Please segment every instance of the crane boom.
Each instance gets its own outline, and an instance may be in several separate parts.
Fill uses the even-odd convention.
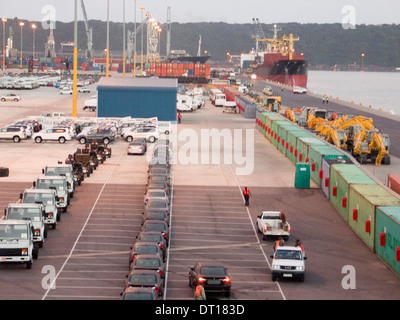
[[[90,59],[93,58],[93,38],[92,27],[89,26],[89,22],[88,21],[85,7],[84,2],[85,1],[81,0],[81,6],[84,19],[85,26],[86,30],[87,38],[87,46],[86,57]]]

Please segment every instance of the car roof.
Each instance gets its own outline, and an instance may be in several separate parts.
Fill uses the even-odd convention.
[[[10,208],[39,208],[43,206],[42,204],[34,203],[11,203],[7,206]]]
[[[51,189],[25,189],[24,193],[54,193],[55,191]]]
[[[5,225],[9,224],[13,224],[17,225],[24,224],[26,225],[30,223],[30,220],[16,220],[12,219],[10,220],[0,220],[0,224],[4,224]]]

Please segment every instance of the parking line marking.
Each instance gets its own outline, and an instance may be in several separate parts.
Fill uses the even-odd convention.
[[[88,223],[92,215],[93,211],[97,204],[107,184],[111,179],[115,172],[124,155],[124,153],[122,153],[119,159],[110,173],[101,189],[97,198],[93,206],[91,211],[88,216],[79,234],[72,247],[68,256],[62,265],[60,269],[52,281],[51,285],[49,285],[49,287],[46,291],[42,298],[43,301],[46,298],[58,277],[61,273],[65,267],[68,262],[70,257],[71,257],[74,250],[77,245],[85,227]]]

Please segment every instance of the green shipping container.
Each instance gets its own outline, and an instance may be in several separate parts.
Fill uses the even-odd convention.
[[[350,186],[354,184],[361,185],[377,185],[375,181],[360,169],[357,165],[353,164],[333,164],[331,168],[329,180],[329,199],[334,207],[346,222],[348,222],[349,214],[349,205],[343,206],[342,201],[344,197],[349,198],[350,192]]]
[[[271,136],[271,142],[272,142],[274,146],[278,148],[279,143],[280,145],[279,127],[281,126],[290,125],[290,123],[286,120],[274,120],[276,121],[272,121],[271,127],[274,134],[272,138]]]
[[[287,142],[289,143],[288,146],[287,157],[294,163],[298,162],[297,161],[297,154],[298,156],[297,147],[297,139],[300,138],[306,138],[306,137],[310,138],[315,137],[310,133],[306,131],[302,130],[300,131],[289,131],[288,133]]]
[[[400,276],[400,261],[398,261],[400,249],[400,206],[389,206],[387,207],[378,207],[376,210],[375,239],[375,252]]]
[[[375,185],[350,185],[350,192],[348,200],[349,213],[351,213],[348,221],[351,228],[370,249],[374,251],[375,247],[375,230],[376,208],[380,206],[400,206],[400,200],[394,196],[382,186],[377,184]]]
[[[306,137],[308,138],[300,138],[297,140],[298,162],[306,162],[306,160],[309,156],[308,157],[309,151],[309,147],[314,145],[318,145],[325,146],[327,145],[324,141],[319,138],[315,137],[310,138]]]
[[[287,130],[291,130],[293,128],[298,128],[296,125],[289,122],[288,123],[284,125],[280,125],[278,129],[278,135],[280,139],[279,143],[277,145],[278,150],[279,150],[284,154],[286,155]]]
[[[289,150],[288,133],[291,131],[301,131],[306,132],[296,124],[293,123],[291,126],[283,126],[279,128],[279,134],[281,138],[281,140],[284,140],[284,145],[281,145],[281,150],[286,157],[289,152]]]
[[[321,184],[321,180],[318,172],[322,169],[323,158],[328,160],[341,158],[342,159],[348,159],[348,157],[338,150],[328,145],[312,145],[309,147],[308,154],[309,162],[311,166],[311,178],[319,187]]]
[[[265,136],[266,136],[268,140],[272,141],[273,134],[272,125],[273,121],[281,121],[286,119],[282,116],[274,112],[268,112],[267,114],[266,112],[265,127]]]

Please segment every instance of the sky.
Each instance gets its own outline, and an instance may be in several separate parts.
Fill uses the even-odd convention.
[[[135,22],[135,6],[136,8],[136,21],[141,22],[141,13],[140,6],[145,7],[143,13],[148,12],[160,23],[167,23],[167,7],[171,8],[171,22],[187,23],[192,22],[203,22],[252,23],[252,18],[257,18],[260,22],[265,24],[294,22],[303,23],[346,23],[350,22],[355,25],[360,24],[400,24],[400,0],[282,0],[248,0],[244,1],[232,0],[125,0],[126,6],[126,22]],[[49,20],[48,17],[55,18],[56,21],[69,22],[74,20],[74,0],[0,0],[0,13],[2,17],[11,18],[15,17],[26,20],[35,21]],[[88,19],[107,21],[107,0],[84,0]],[[110,0],[110,21],[117,22],[123,22],[123,0]],[[83,19],[80,1],[78,0],[78,20]]]

